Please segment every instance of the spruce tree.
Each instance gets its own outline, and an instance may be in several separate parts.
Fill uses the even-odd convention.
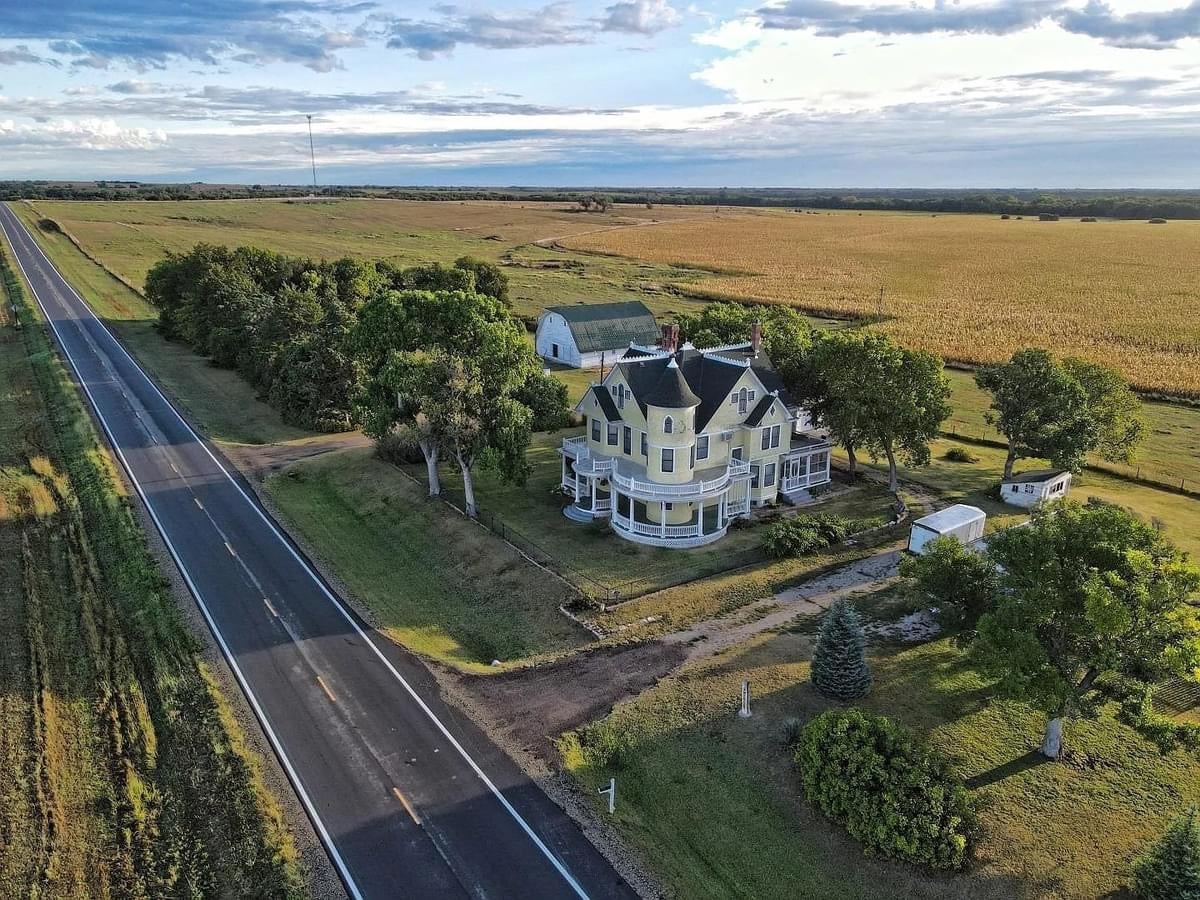
[[[1200,808],[1193,806],[1176,820],[1133,866],[1133,890],[1143,900],[1200,900]]]
[[[811,678],[814,685],[821,693],[838,700],[850,700],[867,696],[873,680],[864,655],[865,636],[859,617],[851,603],[845,599],[839,599],[832,604],[825,615],[814,652],[811,669]]]

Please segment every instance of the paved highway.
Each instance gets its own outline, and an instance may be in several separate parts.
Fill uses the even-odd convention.
[[[11,210],[0,203],[0,224],[51,328],[128,475],[170,551],[352,897],[631,898],[635,896],[576,827],[472,722],[442,700],[425,666],[359,621],[317,574],[223,458],[196,433],[52,265]]]

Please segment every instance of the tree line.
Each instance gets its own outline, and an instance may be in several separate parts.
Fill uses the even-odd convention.
[[[128,181],[63,182],[27,181],[0,181],[0,200],[34,199],[171,201],[213,199],[298,198],[314,196],[331,199],[366,197],[405,200],[461,202],[466,201],[553,202],[573,204],[586,211],[606,211],[615,203],[650,206],[654,204],[894,211],[937,213],[982,213],[1029,216],[1048,215],[1133,219],[1200,219],[1200,191],[1015,190],[927,189],[861,189],[834,191],[805,188],[629,188],[611,187],[503,188],[342,185],[323,186],[315,189],[304,185],[169,184]]]
[[[291,424],[323,431],[341,431],[359,425],[389,453],[404,445],[418,446],[429,464],[431,495],[440,491],[437,468],[441,453],[456,462],[464,475],[470,513],[474,513],[471,473],[477,462],[495,465],[507,478],[523,479],[529,433],[566,423],[566,387],[543,373],[542,365],[525,339],[524,328],[509,310],[507,278],[495,265],[463,256],[450,266],[433,263],[404,268],[350,258],[316,262],[249,247],[229,248],[200,243],[187,253],[170,253],[149,271],[144,292],[159,313],[159,328],[166,338],[183,342],[218,366],[235,369]]]

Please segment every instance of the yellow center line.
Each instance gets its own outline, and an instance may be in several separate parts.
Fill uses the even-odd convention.
[[[337,703],[336,698],[321,676],[317,676],[316,681],[325,693],[330,701]]]
[[[418,826],[422,824],[418,815],[405,796],[397,787],[393,786],[392,791],[394,795],[403,806],[414,822]]]
[[[268,598],[264,597],[263,601],[266,607],[272,616],[278,618],[278,614]]]

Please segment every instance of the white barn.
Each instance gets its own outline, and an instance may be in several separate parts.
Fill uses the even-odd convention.
[[[933,540],[940,537],[953,537],[968,546],[983,537],[986,518],[986,513],[979,508],[963,504],[956,504],[919,519],[913,523],[908,546],[910,551],[919,555],[923,553],[926,545]]]
[[[1007,504],[1029,509],[1039,503],[1061,499],[1066,496],[1070,489],[1072,478],[1070,471],[1061,469],[1045,469],[1025,472],[1013,475],[1001,483],[1001,499]]]
[[[577,368],[599,368],[603,359],[614,361],[623,355],[632,344],[653,346],[659,336],[657,323],[649,310],[640,300],[607,303],[584,303],[547,307],[539,318],[535,340],[536,353],[547,361]]]

